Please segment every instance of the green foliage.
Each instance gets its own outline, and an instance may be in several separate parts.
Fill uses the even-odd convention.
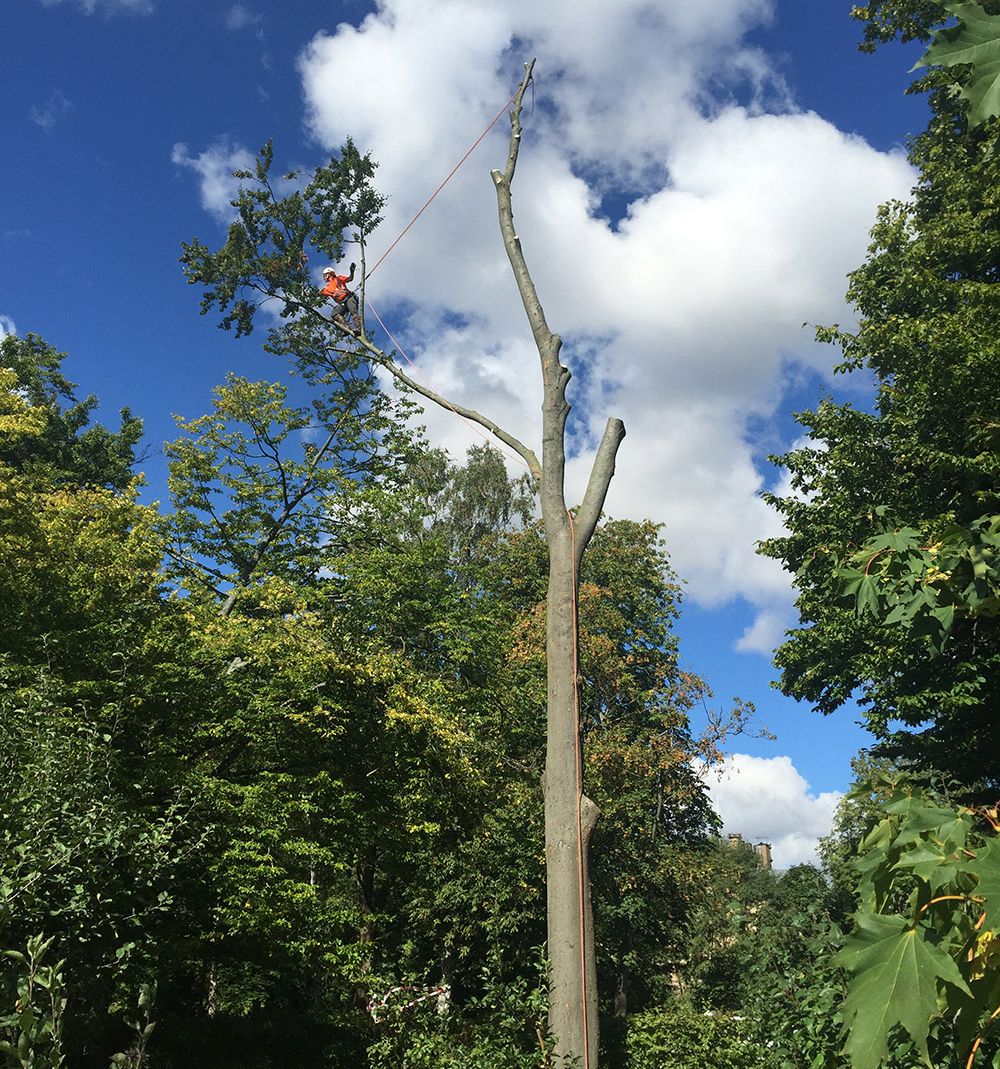
[[[99,424],[91,426],[91,418],[99,402],[93,394],[78,402],[74,393],[75,386],[62,375],[61,366],[65,356],[31,333],[24,338],[9,335],[0,340],[0,369],[4,369],[4,378],[0,380],[0,414],[14,407],[29,406],[35,423],[31,433],[12,434],[9,422],[6,428],[0,416],[0,464],[48,486],[87,486],[123,489],[132,479],[131,469],[136,460],[134,450],[142,435],[142,422],[126,408],[121,410],[119,432],[112,432]]]
[[[941,655],[958,615],[969,619],[1000,615],[1000,516],[986,516],[972,521],[968,526],[952,525],[942,530],[933,544],[927,545],[920,532],[912,528],[890,530],[872,539],[837,572],[844,584],[845,595],[855,597],[858,616],[867,614],[887,627],[896,625],[924,638],[932,654]]]
[[[886,785],[890,795],[881,820],[862,842],[858,859],[860,909],[854,915],[855,928],[835,960],[850,973],[844,1008],[846,1051],[855,1069],[874,1069],[888,1061],[891,1050],[897,1057],[918,1056],[927,1064],[972,1063],[976,1056],[985,1060],[997,1046],[992,1032],[1000,987],[1000,974],[994,941],[1000,916],[1000,853],[997,849],[997,810],[975,810],[956,805],[899,777]]]
[[[1000,574],[996,563],[1000,516],[983,515],[964,525],[954,523],[932,530],[929,538],[915,528],[888,530],[867,542],[841,571],[846,593],[856,595],[858,615],[868,613],[888,626],[899,625],[925,638],[934,654],[941,654],[957,614],[971,618],[1000,612]],[[969,128],[979,128],[1000,113],[1000,17],[978,3],[941,3],[940,18],[947,14],[957,17],[959,25],[939,30],[917,66],[959,68],[963,79],[956,87],[967,108]],[[989,424],[984,439],[995,438],[996,424]],[[875,514],[883,518],[886,509],[878,508]]]
[[[547,972],[544,958],[536,958],[535,977],[505,977],[495,961],[484,969],[480,979],[480,992],[458,1008],[438,1001],[438,997],[421,997],[421,988],[412,986],[376,1015],[376,1041],[368,1048],[369,1069],[536,1069],[550,1065],[551,1042],[546,1033],[546,1000]]]
[[[626,1045],[629,1069],[764,1069],[768,1064],[766,1050],[762,1049],[749,1023],[738,1016],[715,1013],[700,1013],[680,1002],[670,1004],[634,1015],[628,1021]]]
[[[308,249],[314,248],[333,261],[340,259],[346,241],[362,241],[378,225],[384,199],[372,186],[375,164],[348,140],[335,158],[316,170],[305,183],[295,171],[285,175],[279,184],[270,176],[274,152],[270,141],[261,148],[253,169],[234,173],[243,183],[233,204],[238,218],[230,225],[225,244],[214,254],[198,239],[183,245],[182,263],[189,282],[205,287],[201,306],[203,314],[215,308],[223,315],[219,326],[240,336],[252,333],[256,310],[268,299],[277,299],[280,317],[304,316],[306,320],[319,320],[318,311],[324,301],[306,271]]]
[[[249,381],[231,374],[215,394],[212,413],[193,420],[177,419],[183,436],[164,447],[170,462],[169,485],[175,508],[166,527],[173,574],[198,591],[222,598],[227,613],[251,583],[278,576],[299,582],[312,582],[319,566],[320,546],[329,556],[356,531],[358,513],[371,507],[372,499],[385,500],[399,483],[417,449],[414,435],[389,425],[394,406],[367,378],[347,377],[314,399],[311,406],[290,406],[282,384]]]
[[[147,1050],[155,1025],[152,1014],[156,996],[157,984],[153,982],[141,984],[136,1002],[135,1019],[125,1021],[135,1037],[128,1051],[115,1053],[111,1058],[111,1069],[141,1069],[146,1063]]]
[[[464,464],[453,464],[441,450],[427,450],[411,468],[409,474],[413,491],[423,499],[428,513],[418,527],[413,528],[413,537],[442,539],[458,567],[469,567],[477,560],[479,570],[491,551],[487,543],[501,532],[524,528],[530,524],[534,515],[534,490],[530,476],[526,474],[512,481],[509,477],[501,454],[489,444],[470,446]]]
[[[1000,160],[982,153],[989,133],[968,130],[960,101],[951,94],[945,71],[936,71],[924,79],[932,107],[931,125],[912,143],[910,157],[921,173],[912,201],[880,208],[867,261],[851,275],[848,297],[860,315],[856,331],[824,327],[818,335],[843,349],[842,373],[866,369],[876,376],[876,411],[827,402],[797,418],[808,428],[808,443],[779,459],[791,472],[792,494],[771,500],[784,517],[788,535],[764,543],[762,551],[782,561],[796,576],[801,626],[777,652],[783,690],[828,713],[858,693],[882,753],[943,769],[969,785],[1000,783],[996,726],[979,712],[995,703],[1000,683],[1000,645],[995,614],[994,518],[1000,511],[996,412],[1000,404],[996,225],[1000,212]],[[927,27],[919,4],[904,0],[868,11],[876,35],[919,34]],[[946,655],[931,659],[927,653],[945,647]]]
[[[116,782],[111,736],[77,720],[69,710],[53,707],[40,692],[32,703],[20,709],[8,699],[0,703],[0,908],[0,944],[21,945],[43,926],[57,942],[68,966],[66,993],[72,1000],[70,1051],[116,1027],[114,1006],[122,991],[139,985],[158,960],[158,947],[179,931],[176,896],[186,854],[193,849],[189,808],[177,804],[163,813],[145,811]]]
[[[979,126],[1000,114],[1000,16],[988,14],[981,4],[973,2],[951,2],[942,4],[946,12],[960,20],[957,26],[938,30],[930,47],[918,63],[918,66],[971,67],[971,75],[959,91],[968,108],[968,120],[971,127]]]
[[[701,867],[688,866],[693,903],[685,925],[684,966],[677,968],[680,990],[698,1010],[745,1017],[744,1034],[755,1038],[767,1065],[818,1069],[839,1067],[840,1004],[843,997],[843,977],[831,960],[841,944],[841,897],[816,868],[802,864],[782,873],[760,868],[755,853],[745,844],[735,847],[721,843],[701,857]]]
[[[0,993],[4,998],[4,1004],[0,1006],[0,1055],[5,1056],[6,1063],[19,1069],[61,1069],[66,1063],[63,1051],[63,1019],[67,1001],[64,993],[63,960],[53,964],[47,962],[54,939],[34,936],[28,938],[25,951],[7,950],[1,954],[15,970],[14,984],[6,985],[4,976],[0,976]],[[13,1005],[8,1001],[13,995]]]
[[[863,51],[873,52],[880,44],[894,40],[897,36],[905,43],[913,40],[928,41],[934,28],[947,17],[941,0],[871,0],[866,4],[852,6],[851,16],[864,23],[864,39],[859,47]]]
[[[818,852],[824,872],[831,883],[832,901],[841,919],[854,911],[858,904],[856,875],[853,864],[860,844],[882,818],[884,806],[888,799],[887,792],[899,770],[888,760],[873,757],[869,752],[862,750],[851,762],[853,777],[851,787],[838,802],[830,833],[820,840]]]

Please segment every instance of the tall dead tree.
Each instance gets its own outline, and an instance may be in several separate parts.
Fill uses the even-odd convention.
[[[621,419],[609,419],[595,458],[585,495],[574,516],[567,507],[565,492],[565,429],[570,408],[565,395],[572,374],[560,361],[561,338],[549,328],[514,226],[511,191],[520,145],[522,99],[532,77],[534,61],[528,62],[510,114],[509,154],[504,169],[491,172],[497,195],[501,234],[539,354],[544,391],[541,461],[535,452],[483,414],[451,402],[410,377],[363,333],[360,341],[372,357],[414,391],[441,406],[483,426],[524,459],[539,492],[549,557],[546,646],[547,664],[547,736],[544,787],[548,954],[550,964],[549,1023],[556,1040],[556,1058],[577,1058],[584,1069],[598,1069],[597,985],[588,859],[590,837],[600,809],[583,792],[583,752],[579,719],[577,598],[579,568],[602,511],[625,429]]]
[[[238,220],[230,226],[226,246],[214,254],[200,242],[185,243],[183,260],[188,281],[204,284],[203,311],[216,306],[225,314],[220,326],[249,335],[259,302],[276,299],[284,303],[289,322],[271,330],[268,346],[272,352],[294,355],[305,369],[313,366],[299,354],[318,348],[324,369],[343,378],[343,364],[351,373],[366,355],[419,395],[485,428],[524,459],[539,493],[549,556],[547,604],[547,737],[544,785],[548,944],[550,968],[550,1028],[556,1038],[558,1059],[577,1059],[584,1069],[598,1069],[597,989],[588,862],[589,840],[600,811],[583,793],[583,752],[579,719],[577,594],[580,563],[597,526],[625,430],[622,421],[609,418],[583,499],[573,515],[565,499],[565,430],[570,407],[565,396],[571,373],[560,362],[561,339],[548,326],[514,226],[511,193],[520,145],[522,104],[535,61],[528,63],[510,112],[509,152],[503,170],[493,170],[502,238],[538,351],[544,390],[541,458],[512,434],[481,413],[452,402],[410,377],[368,335],[364,326],[364,269],[362,269],[360,336],[322,315],[324,301],[303,270],[304,244],[309,241],[335,261],[342,255],[346,230],[353,230],[364,266],[364,237],[376,223],[382,200],[370,185],[374,164],[348,141],[337,160],[317,170],[307,188],[278,199],[269,180],[272,145],[263,146],[254,170],[235,174],[250,185],[237,196]],[[256,544],[240,561],[239,573],[221,611],[227,614],[304,498],[314,491],[318,463],[336,455],[336,427],[305,473],[302,493],[287,497],[282,510],[268,520]]]

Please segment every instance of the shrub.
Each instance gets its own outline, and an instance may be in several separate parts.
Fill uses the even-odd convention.
[[[767,1063],[766,1052],[754,1037],[752,1023],[737,1017],[718,1013],[701,1014],[681,1002],[637,1014],[629,1019],[626,1041],[627,1069],[762,1069]]]

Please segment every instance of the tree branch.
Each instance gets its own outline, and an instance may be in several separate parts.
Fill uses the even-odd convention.
[[[366,336],[358,339],[374,360],[382,366],[398,380],[422,396],[466,419],[476,423],[488,430],[502,442],[519,454],[526,464],[536,482],[540,481],[542,474],[541,464],[533,451],[489,418],[476,411],[453,402],[411,378],[385,353]]]
[[[603,437],[596,454],[585,494],[576,516],[576,565],[579,570],[584,552],[596,528],[615,469],[615,462],[617,451],[626,433],[624,423],[619,419],[611,416],[607,423]]]
[[[521,133],[520,115],[524,93],[531,81],[535,60],[531,59],[525,66],[525,72],[510,114],[511,130],[507,163],[503,172],[495,168],[491,173],[497,191],[501,233],[519,291],[543,364],[543,372],[548,382],[550,377],[557,374],[559,349],[562,340],[549,329],[536,289],[528,269],[514,225],[511,195],[511,188],[519,152]],[[552,358],[550,364],[546,367],[546,357]]]

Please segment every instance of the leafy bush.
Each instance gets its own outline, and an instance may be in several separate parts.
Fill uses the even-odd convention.
[[[19,1069],[58,1069],[65,1065],[62,1042],[63,1016],[66,1005],[62,973],[63,961],[53,964],[44,964],[54,940],[36,936],[28,938],[26,952],[5,949],[2,956],[15,968],[0,974],[0,1063]]]
[[[626,1043],[627,1069],[763,1069],[767,1064],[767,1050],[755,1039],[753,1023],[732,1015],[699,1013],[682,1002],[637,1014],[629,1020]]]
[[[435,999],[424,999],[394,1008],[387,1007],[377,1026],[383,1035],[369,1048],[370,1069],[538,1069],[539,1065],[548,1066],[551,1044],[546,1033],[546,963],[539,959],[535,981],[521,978],[511,980],[502,977],[495,963],[482,974],[482,993],[460,1006],[450,1006],[447,1013],[439,1013]]]
[[[900,774],[884,785],[889,798],[880,821],[861,843],[855,866],[859,879],[860,909],[854,914],[855,928],[836,960],[850,975],[844,1006],[846,1051],[855,1069],[877,1069],[893,1056],[912,1064],[919,1059],[929,1065],[996,1065],[999,1052],[996,1031],[1000,977],[996,940],[1000,924],[1000,818],[997,807],[969,808]]]

